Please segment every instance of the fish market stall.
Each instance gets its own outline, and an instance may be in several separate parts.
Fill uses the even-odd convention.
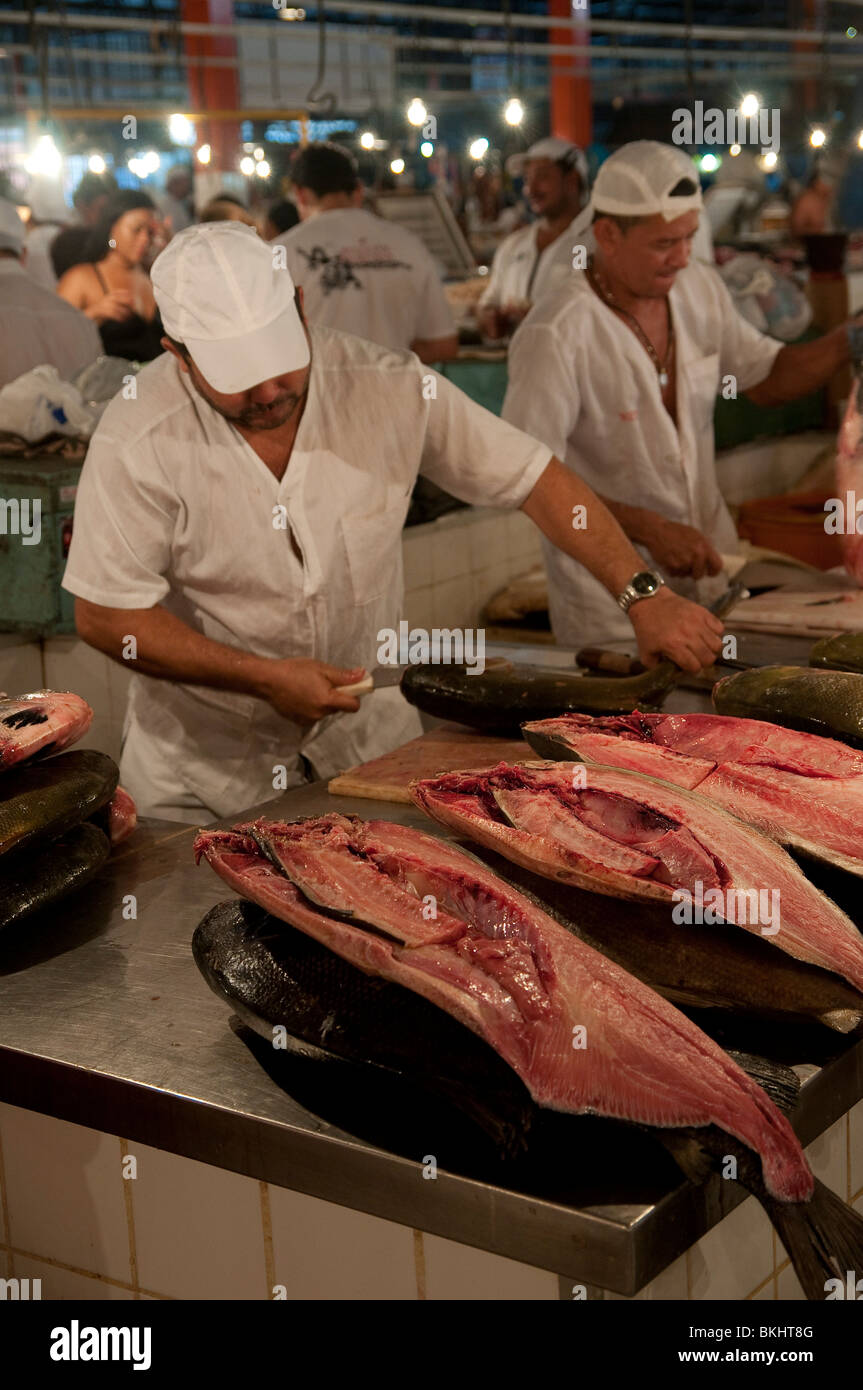
[[[667,1153],[642,1131],[609,1120],[548,1115],[521,1157],[503,1162],[441,1106],[384,1077],[361,1085],[356,1073],[267,1045],[207,989],[191,958],[190,939],[203,915],[226,896],[225,885],[193,859],[194,830],[147,822],[90,886],[51,919],[0,940],[0,1133],[3,1210],[0,1253],[9,1275],[43,1277],[43,1297],[318,1298],[564,1298],[612,1295],[687,1298],[800,1297],[787,1260],[763,1213],[738,1185],[713,1176],[700,1186],[684,1180]],[[784,1028],[781,1051],[804,1081],[793,1124],[822,1177],[849,1199],[863,1186],[863,1043],[856,1037]],[[289,820],[336,810],[445,835],[413,807],[332,796],[318,783],[267,805],[266,815]],[[733,1046],[758,1051],[758,1028],[733,1038]]]

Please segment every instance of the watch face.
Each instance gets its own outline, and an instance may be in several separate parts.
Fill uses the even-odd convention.
[[[649,572],[641,572],[633,577],[631,581],[631,586],[640,597],[644,597],[652,595],[659,587],[656,576]]]

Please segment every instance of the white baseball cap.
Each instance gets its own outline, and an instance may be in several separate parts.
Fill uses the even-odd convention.
[[[588,172],[586,160],[582,151],[576,144],[560,137],[550,136],[537,141],[525,152],[512,155],[506,160],[506,170],[511,175],[518,176],[523,173],[529,160],[548,159],[560,164],[567,169],[574,169],[578,171],[583,187],[588,184]]]
[[[692,210],[700,210],[703,204],[698,174],[691,159],[680,148],[659,142],[643,140],[626,144],[609,157],[601,166],[595,179],[590,201],[593,212],[635,217],[661,214],[666,221],[671,221]],[[671,196],[673,190],[685,178],[695,186],[691,194]]]
[[[273,245],[262,240],[254,228],[238,221],[194,225],[176,235],[154,261],[151,274],[155,297],[167,335],[183,343],[208,383],[218,392],[233,394],[306,366],[311,361],[308,341],[295,301],[295,286],[289,271],[278,264]]]
[[[20,255],[25,240],[26,228],[14,204],[5,199],[0,198],[0,250],[8,250]]]

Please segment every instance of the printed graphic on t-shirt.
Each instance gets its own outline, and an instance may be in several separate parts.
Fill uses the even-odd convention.
[[[383,244],[373,246],[361,239],[358,245],[345,247],[331,256],[323,246],[315,246],[309,251],[297,246],[298,251],[306,260],[310,269],[320,271],[320,283],[325,295],[329,295],[333,290],[344,290],[351,284],[356,289],[363,289],[363,281],[356,276],[355,267],[360,267],[364,270],[375,269],[412,269],[411,264],[397,260],[390,248]]]

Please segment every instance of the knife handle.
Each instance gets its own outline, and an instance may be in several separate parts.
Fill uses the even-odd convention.
[[[608,651],[594,647],[586,647],[576,653],[576,664],[581,667],[614,675],[627,676],[641,674],[646,669],[638,659],[624,654]]]
[[[335,688],[337,693],[354,697],[359,698],[370,693],[374,690],[374,679],[372,675],[368,674],[361,680],[352,684],[338,687]]]

